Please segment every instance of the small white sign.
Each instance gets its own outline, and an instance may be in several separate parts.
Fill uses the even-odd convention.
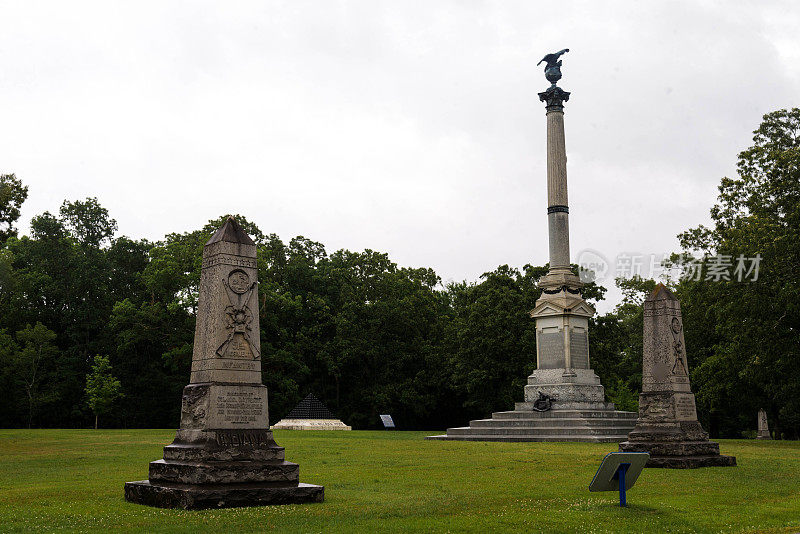
[[[396,428],[392,418],[391,415],[386,414],[388,415],[380,415],[380,418],[383,424],[385,429],[394,428]]]

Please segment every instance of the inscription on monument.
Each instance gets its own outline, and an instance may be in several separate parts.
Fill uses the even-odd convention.
[[[234,256],[223,254],[221,254],[210,258],[203,258],[201,268],[207,268],[221,264],[242,267],[257,268],[257,261],[254,259]]]
[[[238,361],[236,360],[232,361],[226,360],[221,361],[221,368],[226,369],[241,370],[252,371],[256,370],[256,364],[252,361]]]
[[[559,332],[551,333],[539,333],[538,337],[539,347],[539,369],[545,369],[561,368],[565,367],[564,354],[564,343],[563,334]]]
[[[678,421],[696,421],[697,419],[694,395],[692,394],[683,394],[675,393],[673,397],[675,406],[675,419]]]
[[[225,356],[228,358],[253,359],[253,354],[249,342],[245,339],[243,334],[239,333],[235,333],[228,347]],[[244,367],[235,367],[239,369]]]
[[[570,345],[571,367],[577,369],[589,369],[589,364],[588,346],[587,333],[584,331],[577,331],[573,330],[570,334]]]
[[[222,391],[217,395],[216,403],[218,419],[224,423],[235,425],[244,425],[258,421],[264,410],[263,394],[259,390],[238,388],[226,391]]]
[[[270,443],[269,437],[266,430],[215,430],[217,444],[223,447],[236,447],[240,446],[249,447],[257,447],[267,445]]]

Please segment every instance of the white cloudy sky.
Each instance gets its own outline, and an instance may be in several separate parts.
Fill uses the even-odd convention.
[[[299,234],[325,243],[330,250],[370,248],[385,251],[401,265],[434,267],[444,280],[474,279],[501,264],[544,264],[547,260],[544,108],[535,94],[548,86],[537,63],[545,53],[567,47],[561,86],[573,93],[566,114],[573,261],[581,249],[592,248],[612,259],[621,252],[660,253],[677,249],[676,233],[707,220],[720,177],[734,173],[736,154],[748,145],[763,113],[800,104],[800,6],[795,2],[564,2],[504,1],[346,2],[280,2],[0,2],[0,173],[16,173],[31,189],[20,226],[27,233],[29,218],[46,210],[55,212],[63,200],[96,196],[118,221],[121,234],[157,239],[169,232],[192,230],[224,212],[238,212],[285,239]]]

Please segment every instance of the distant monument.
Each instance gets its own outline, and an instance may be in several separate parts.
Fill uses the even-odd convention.
[[[267,388],[262,384],[255,244],[234,219],[230,217],[204,246],[190,384],[183,391],[180,427],[173,442],[164,448],[164,459],[150,462],[148,480],[125,483],[125,499],[131,502],[158,507],[192,509],[314,502],[322,502],[325,493],[322,486],[299,483],[299,465],[284,461],[284,449],[276,444],[268,427]]]
[[[768,426],[767,414],[764,409],[760,409],[758,413],[758,428],[757,439],[771,439],[771,435]]]
[[[272,427],[272,429],[301,430],[352,430],[352,427],[346,425],[328,410],[326,406],[314,395],[310,393],[293,409],[282,419]]]
[[[694,395],[690,389],[688,365],[686,357],[683,326],[679,301],[662,283],[655,290],[644,302],[644,316],[642,390],[639,399],[639,418],[627,441],[620,444],[620,452],[650,452],[650,458],[646,467],[691,468],[714,466],[736,466],[736,457],[720,455],[718,443],[709,441],[708,436],[697,419]]]
[[[635,425],[636,413],[617,411],[612,403],[605,402],[604,389],[590,365],[589,352],[588,324],[595,311],[580,295],[583,284],[570,268],[567,178],[563,104],[571,95],[556,85],[561,76],[559,57],[570,50],[564,49],[544,57],[546,78],[553,85],[537,95],[546,105],[547,131],[547,212],[549,236],[549,272],[538,281],[543,293],[530,314],[536,321],[537,369],[528,378],[528,384],[524,389],[524,402],[516,404],[514,411],[493,413],[491,419],[471,421],[469,427],[449,428],[446,435],[433,436],[428,439],[503,441],[565,441],[620,442]]]

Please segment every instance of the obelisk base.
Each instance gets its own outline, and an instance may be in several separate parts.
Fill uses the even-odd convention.
[[[299,483],[299,464],[285,461],[285,449],[276,444],[271,431],[267,430],[267,389],[261,384],[227,384],[206,383],[186,385],[182,400],[181,425],[172,443],[164,447],[163,459],[150,462],[148,480],[125,483],[125,499],[130,502],[157,507],[192,509],[253,506],[324,501],[324,487]],[[242,428],[229,428],[235,423]]]
[[[652,424],[642,423],[641,420],[630,434],[628,440],[620,443],[619,448],[620,452],[650,452],[650,458],[645,467],[652,467],[684,469],[688,468],[736,466],[736,458],[732,456],[720,455],[718,442],[708,441],[708,435],[697,421],[691,421],[671,423]]]
[[[323,502],[324,487],[299,482],[299,465],[284,460],[284,448],[277,445],[272,438],[272,432],[259,429],[255,430],[178,431],[175,441],[164,448],[164,459],[151,462],[149,466],[149,480],[125,483],[125,500],[134,503],[165,508],[199,509],[313,502]]]
[[[619,448],[620,452],[650,452],[650,458],[645,467],[652,468],[666,468],[683,469],[692,468],[736,466],[736,458],[732,456],[720,455],[718,442],[707,441],[686,441],[674,443],[659,441],[648,442],[644,441],[636,442],[627,441],[620,444]]]
[[[325,489],[321,486],[302,483],[290,484],[251,483],[194,485],[161,483],[153,483],[148,480],[125,483],[125,499],[133,503],[162,508],[179,508],[189,510],[288,504],[296,504],[312,502],[323,502]]]

